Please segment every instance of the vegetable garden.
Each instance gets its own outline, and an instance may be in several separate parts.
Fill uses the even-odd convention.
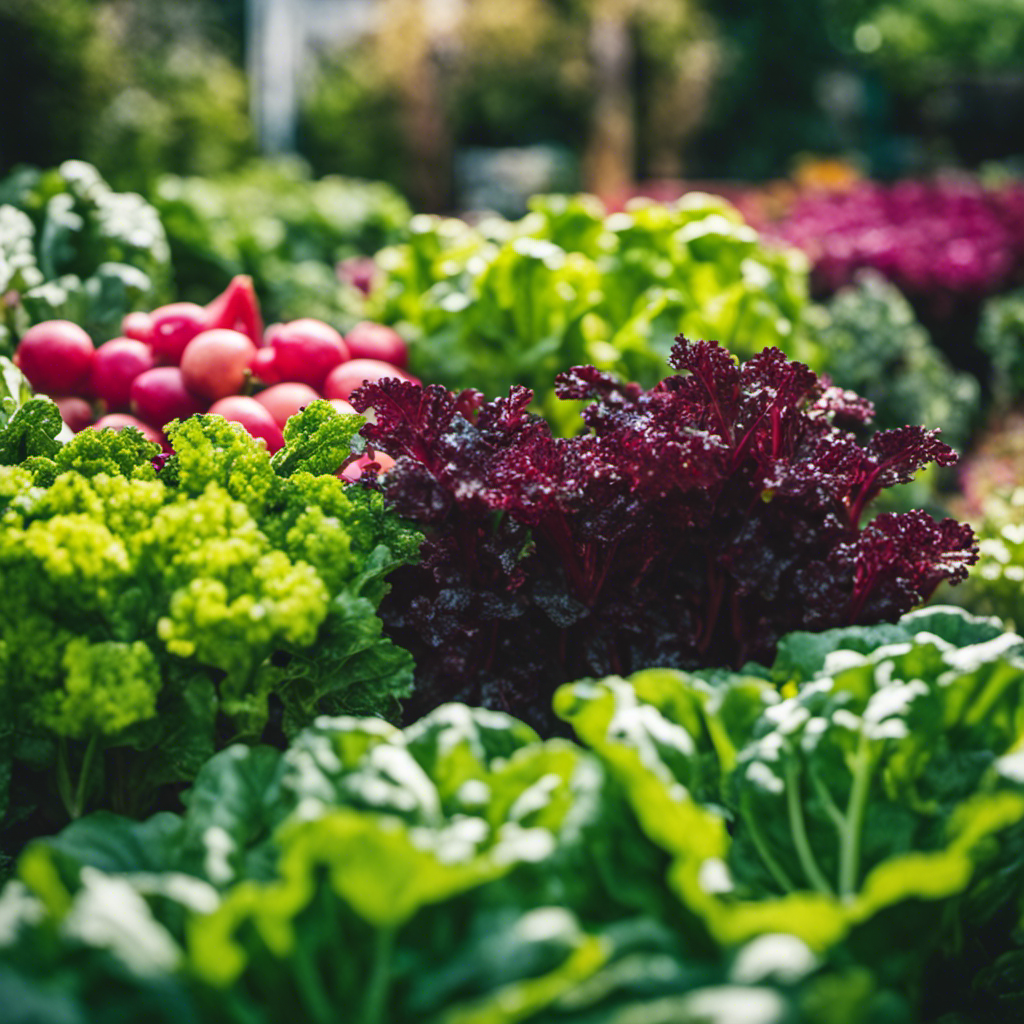
[[[392,188],[265,163],[218,178],[163,176],[142,195],[117,191],[89,164],[73,161],[0,181],[0,1019],[9,1024],[158,1021],[263,1024],[987,1024],[1024,1015],[1024,289],[1024,186],[980,177],[710,192],[608,203],[586,195],[537,195],[521,219],[416,216]]]

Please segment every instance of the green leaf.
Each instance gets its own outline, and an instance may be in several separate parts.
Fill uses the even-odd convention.
[[[65,428],[57,406],[45,397],[33,397],[17,408],[5,424],[0,420],[0,465],[17,465],[34,456],[53,458],[61,447],[58,437]]]
[[[316,400],[290,418],[284,428],[285,446],[272,459],[273,468],[279,476],[288,477],[300,470],[318,475],[335,473],[354,453],[361,451],[364,446],[357,433],[365,421],[364,417],[339,413],[327,400]]]
[[[166,812],[158,813],[142,823],[108,812],[100,811],[71,823],[57,835],[37,842],[66,864],[79,868],[89,866],[109,874],[122,874],[136,872],[164,872],[177,870],[180,862],[183,822],[179,816]]]

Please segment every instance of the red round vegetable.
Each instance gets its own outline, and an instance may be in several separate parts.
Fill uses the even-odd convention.
[[[277,384],[280,380],[280,376],[277,372],[275,364],[276,356],[275,350],[269,346],[257,350],[250,363],[250,369],[256,378],[266,384]]]
[[[235,395],[220,399],[209,408],[209,413],[222,416],[227,420],[241,424],[254,438],[262,438],[266,443],[268,449],[272,454],[284,446],[284,440],[281,430],[269,412],[256,399],[245,396]]]
[[[125,413],[112,413],[102,417],[91,425],[91,429],[101,430],[106,429],[122,430],[128,427],[133,427],[141,432],[146,439],[163,446],[165,441],[162,433],[150,425],[141,421],[135,417]]]
[[[89,335],[79,326],[67,320],[51,320],[36,324],[24,334],[16,351],[15,362],[36,391],[57,395],[74,393],[85,389],[88,385],[95,349]]]
[[[182,354],[180,367],[185,385],[191,392],[207,399],[214,400],[238,393],[245,382],[247,369],[257,350],[251,339],[241,332],[229,329],[214,329],[202,332],[190,341]]]
[[[151,314],[147,312],[135,311],[125,315],[122,321],[122,334],[128,338],[149,343],[152,339],[153,333],[153,322]]]
[[[379,467],[379,473],[386,473],[394,466],[395,460],[390,456],[382,452],[375,452],[375,455],[364,454],[344,468],[339,474],[343,479],[354,482],[361,477],[366,466],[375,462]]]
[[[353,359],[335,368],[328,376],[324,383],[323,392],[327,399],[338,398],[348,400],[351,394],[365,382],[375,382],[380,379],[392,377],[419,383],[414,377],[394,365],[375,359]]]
[[[206,309],[194,303],[188,302],[179,302],[163,306],[153,311],[151,344],[158,363],[178,365],[185,348],[192,339],[207,328],[209,319]]]
[[[102,400],[109,411],[128,407],[131,384],[142,373],[154,367],[155,361],[151,348],[142,341],[122,336],[105,342],[96,351],[91,370],[91,388],[96,397]]]
[[[287,382],[277,384],[255,395],[254,398],[269,412],[279,427],[283,428],[289,418],[310,403],[321,398],[319,394],[307,385],[295,382]]]
[[[330,325],[311,318],[305,318],[281,325],[272,332],[270,342],[275,353],[274,367],[281,381],[300,382],[320,390],[328,373],[339,364],[349,359],[349,352],[341,335]]]
[[[383,361],[404,370],[408,364],[408,350],[405,342],[397,332],[385,325],[368,321],[357,323],[344,337],[352,359],[371,359]]]
[[[93,410],[91,405],[83,398],[76,396],[62,396],[54,399],[60,411],[62,420],[70,429],[76,433],[92,424],[93,420]]]
[[[146,371],[134,380],[130,389],[131,409],[136,415],[151,425],[161,428],[173,419],[185,419],[192,415],[205,411],[206,403],[191,393],[185,386],[181,370],[177,367],[161,366]]]

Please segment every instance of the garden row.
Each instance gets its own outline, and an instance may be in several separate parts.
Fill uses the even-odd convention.
[[[144,429],[70,431],[57,406],[5,359],[0,397],[0,842],[9,880],[0,894],[0,1016],[6,1021],[302,1021],[650,1024],[971,1022],[1011,1019],[1024,1008],[1019,933],[1024,887],[1024,642],[1021,477],[999,477],[1004,453],[982,452],[971,473],[974,529],[941,512],[956,456],[928,416],[968,438],[980,382],[954,370],[882,278],[813,307],[804,256],[765,243],[728,204],[704,194],[609,214],[587,198],[545,197],[523,222],[413,219],[359,280],[333,290],[352,318],[323,324],[300,309],[263,331],[253,264],[200,304],[158,288],[111,294],[99,282],[147,275],[130,260],[159,251],[160,219],[137,197],[118,198],[81,164],[23,182],[30,200],[0,209],[17,242],[5,251],[11,349],[27,375],[109,414],[116,403],[95,369],[120,327],[150,358],[126,391]],[[393,324],[408,344],[409,371],[365,376],[332,405],[328,382],[358,358],[358,318]],[[83,330],[56,366],[84,365],[69,385],[38,346],[55,314]],[[148,410],[145,374],[172,371],[196,407]],[[253,401],[281,433],[259,440],[210,404]],[[879,337],[878,414],[839,371],[862,372]],[[999,611],[1001,620],[924,602],[951,585],[969,606]],[[150,242],[129,247],[131,210],[149,221]],[[308,389],[291,407],[267,397],[284,386]],[[915,485],[936,511],[904,510]],[[82,318],[46,295],[84,303]]]

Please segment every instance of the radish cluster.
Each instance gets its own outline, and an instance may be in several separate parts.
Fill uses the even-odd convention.
[[[185,302],[172,303],[149,312],[131,312],[122,321],[122,336],[95,347],[84,329],[66,320],[40,322],[24,334],[14,359],[35,390],[52,395],[71,430],[136,427],[149,439],[164,444],[163,427],[172,420],[206,412],[237,422],[274,452],[284,444],[282,430],[288,418],[315,399],[326,398],[342,412],[355,412],[347,399],[362,383],[392,377],[409,380],[406,345],[398,334],[386,326],[367,322],[356,325],[345,337],[325,322],[307,318],[264,328],[250,277],[234,277],[225,291],[206,306]],[[346,477],[358,476],[368,455],[345,470]],[[386,470],[393,461],[379,454],[373,461]]]

